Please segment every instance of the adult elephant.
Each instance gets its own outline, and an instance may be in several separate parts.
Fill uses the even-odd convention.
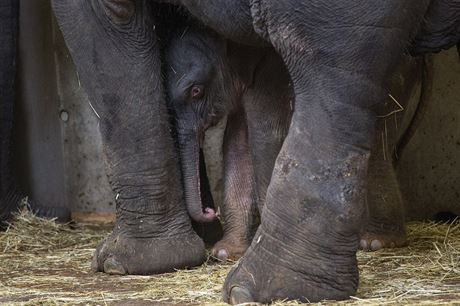
[[[12,163],[12,148],[13,110],[15,95],[15,87],[17,47],[17,41],[19,18],[19,0],[6,0],[1,2],[0,7],[0,228],[6,227],[7,223],[12,217],[12,213],[16,212],[21,200],[25,195],[21,190],[14,175]],[[30,207],[34,213],[41,217],[56,218],[60,221],[68,221],[70,218],[70,210],[64,207],[52,207],[31,201]]]
[[[244,257],[230,273],[224,286],[224,299],[232,303],[255,301],[266,302],[276,298],[315,301],[323,299],[346,299],[357,291],[358,273],[355,254],[359,243],[359,235],[366,212],[365,179],[376,118],[387,94],[382,84],[402,54],[418,34],[416,47],[430,51],[455,44],[458,40],[459,2],[436,0],[379,1],[375,0],[343,1],[248,0],[226,1],[170,0],[174,4],[184,6],[190,14],[229,39],[248,44],[271,44],[283,59],[292,80],[295,96],[294,113],[288,135],[279,154],[268,190],[259,228],[251,245]],[[94,269],[116,274],[150,274],[198,264],[204,259],[203,244],[193,232],[184,206],[176,156],[170,135],[162,81],[160,46],[157,34],[167,18],[152,1],[118,0],[54,0],[54,7],[66,40],[78,69],[81,80],[99,116],[112,184],[118,195],[116,225],[113,232],[97,249],[93,263]]]

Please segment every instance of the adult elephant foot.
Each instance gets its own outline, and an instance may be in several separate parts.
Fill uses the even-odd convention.
[[[179,269],[196,266],[202,264],[205,259],[205,254],[204,243],[196,234],[192,233],[175,238],[162,239],[160,238],[140,238],[130,237],[123,234],[111,233],[97,248],[93,256],[92,269],[95,272],[102,272],[119,275],[132,274],[148,275],[174,271],[175,269]]]
[[[374,227],[368,230],[361,236],[360,245],[360,249],[367,251],[375,251],[379,250],[383,248],[390,248],[403,247],[407,245],[407,239],[405,231],[403,228],[397,229],[386,229],[382,226],[380,227]]]
[[[309,248],[304,245],[310,254],[305,252],[301,262],[302,266],[296,266],[288,257],[292,256],[291,259],[299,254],[290,254],[289,250],[283,248],[282,244],[264,231],[260,231],[256,236],[255,242],[238,263],[230,272],[224,284],[224,301],[231,304],[237,304],[253,302],[268,303],[277,299],[296,299],[306,302],[318,301],[323,299],[338,300],[347,299],[356,292],[358,284],[358,273],[354,251],[348,254],[334,255],[322,258],[309,255],[313,254],[312,249],[318,249],[318,245],[311,244]],[[280,245],[280,254],[271,252],[274,243]],[[299,263],[298,259],[293,261]]]

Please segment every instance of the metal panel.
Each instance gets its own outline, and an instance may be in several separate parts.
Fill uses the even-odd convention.
[[[19,147],[20,169],[20,178],[25,184],[27,191],[35,201],[52,206],[62,206],[67,204],[64,169],[59,118],[59,100],[56,93],[56,84],[52,35],[51,14],[49,1],[20,1],[20,21],[17,95],[15,128],[16,132],[16,142]]]
[[[21,5],[20,28],[20,49],[18,103],[16,115],[19,130],[16,135],[20,164],[20,175],[33,199],[52,206],[66,205],[71,208],[74,219],[89,221],[113,221],[115,208],[114,198],[105,173],[101,138],[98,128],[97,119],[80,85],[71,59],[63,39],[52,14],[49,0],[22,0]]]
[[[406,202],[406,219],[430,218],[440,210],[460,214],[460,64],[456,47],[448,51],[442,52],[433,56],[433,75],[432,93],[427,104],[427,109],[424,117],[412,139],[407,145],[398,163],[398,173],[402,192]]]

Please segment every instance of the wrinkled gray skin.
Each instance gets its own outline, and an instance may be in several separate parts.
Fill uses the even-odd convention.
[[[317,301],[323,299],[347,299],[356,292],[358,281],[356,256],[363,219],[367,215],[365,181],[376,124],[375,119],[385,99],[384,81],[392,71],[406,49],[418,34],[417,41],[433,40],[432,49],[449,46],[458,41],[458,19],[460,8],[451,1],[433,0],[388,0],[330,1],[220,0],[210,1],[184,0],[174,2],[183,6],[188,12],[226,38],[234,41],[273,46],[286,65],[295,93],[294,112],[288,134],[277,157],[261,216],[261,223],[250,246],[244,256],[229,274],[224,285],[223,299],[234,304],[251,301],[268,302],[274,299],[299,299],[305,301]],[[200,264],[204,259],[204,244],[192,231],[184,202],[177,159],[169,128],[165,103],[158,32],[167,20],[154,1],[128,0],[53,0],[55,12],[87,93],[100,116],[100,125],[113,187],[119,194],[117,205],[117,222],[113,232],[96,250],[93,266],[96,270],[117,274],[149,274]],[[430,24],[442,24],[442,32],[434,36],[422,23],[426,15]],[[433,12],[433,8],[445,3],[454,13]]]
[[[224,117],[228,116],[223,145],[224,163],[224,197],[221,209],[223,219],[224,237],[213,247],[212,254],[221,260],[236,259],[242,256],[248,247],[258,225],[258,207],[262,208],[275,160],[289,127],[291,114],[292,91],[289,87],[289,76],[281,60],[272,49],[250,47],[226,41],[210,30],[202,27],[190,25],[175,32],[166,51],[167,89],[171,106],[174,111],[184,184],[186,205],[192,218],[202,222],[202,207],[200,191],[199,162],[198,154],[204,137],[205,130],[216,123]]]

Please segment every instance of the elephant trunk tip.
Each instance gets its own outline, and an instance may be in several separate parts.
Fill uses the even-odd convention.
[[[192,219],[198,222],[203,223],[211,222],[215,220],[217,216],[215,210],[211,208],[208,207],[204,209],[204,211],[197,215],[193,214],[191,215]]]

